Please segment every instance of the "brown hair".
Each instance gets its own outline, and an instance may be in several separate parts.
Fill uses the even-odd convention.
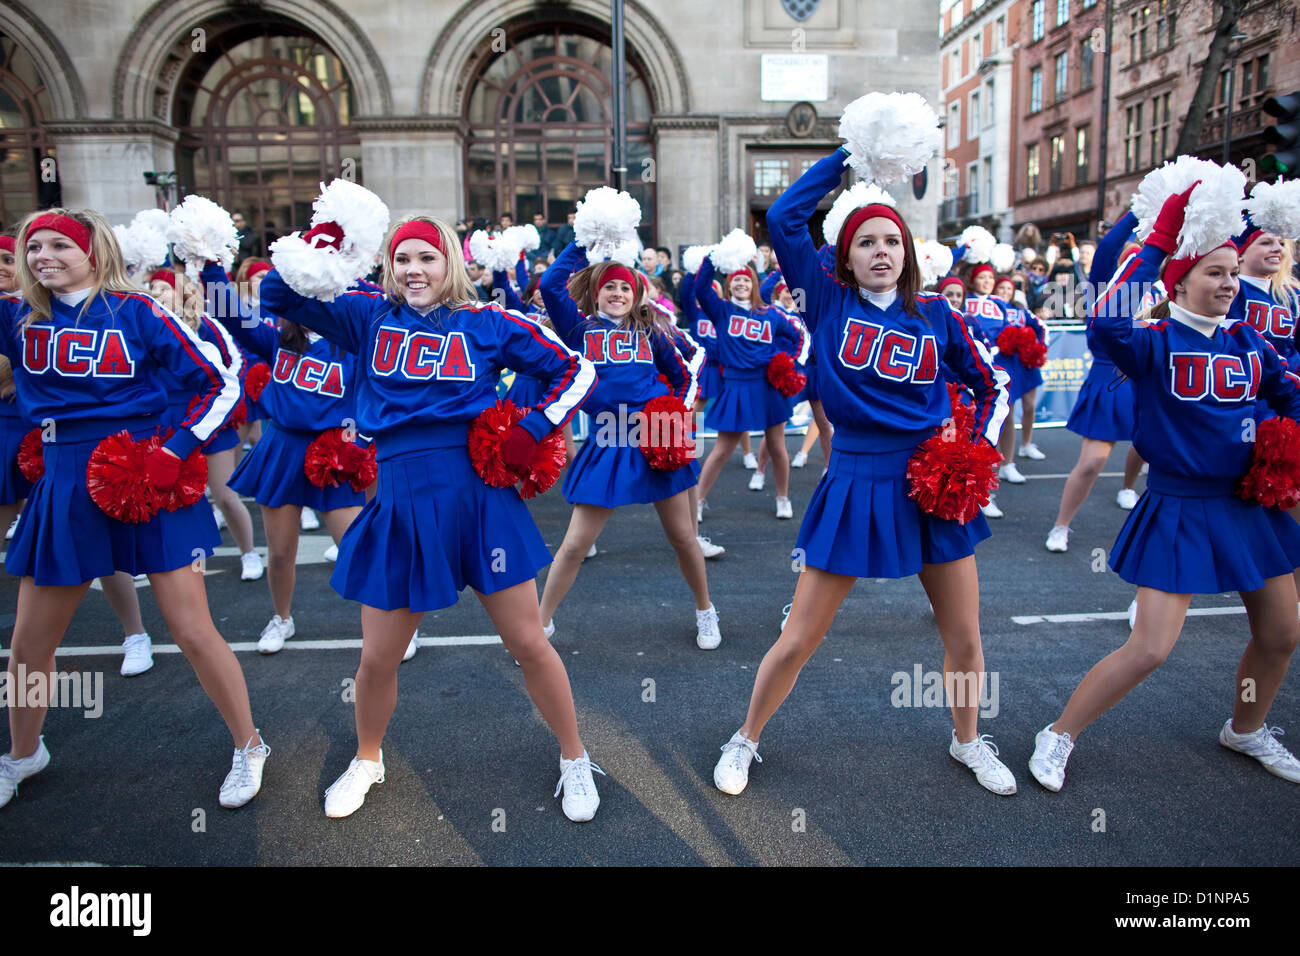
[[[25,252],[31,224],[40,216],[48,214],[62,215],[74,219],[89,230],[91,235],[90,255],[95,261],[92,273],[91,293],[82,303],[80,315],[84,313],[89,304],[102,293],[108,291],[138,293],[139,289],[128,277],[120,248],[113,231],[100,213],[90,210],[73,211],[61,208],[34,211],[24,219],[17,232],[16,255],[21,294],[31,309],[25,324],[51,319],[51,294],[40,282],[27,263]]]
[[[191,281],[183,271],[174,269],[159,269],[150,275],[160,272],[170,272],[175,278],[173,311],[192,331],[197,331],[200,324],[200,316],[205,310],[205,301],[202,289],[195,283]],[[152,289],[152,278],[149,284]]]
[[[1152,323],[1166,320],[1171,317],[1170,298],[1165,298],[1134,316],[1134,322]]]
[[[570,296],[575,300],[580,311],[588,316],[595,316],[598,310],[596,303],[599,290],[604,284],[603,275],[612,268],[630,268],[616,261],[603,261],[591,265],[574,274],[569,280],[567,285]],[[633,280],[634,298],[632,307],[622,324],[639,332],[656,328],[655,309],[648,302],[645,288],[635,276]]]
[[[921,316],[916,304],[916,297],[923,287],[922,276],[916,254],[915,242],[911,230],[900,213],[899,218],[901,229],[904,258],[902,269],[897,284],[897,293],[904,311],[914,316]],[[835,279],[850,289],[858,289],[859,285],[851,269],[847,255],[842,255],[840,250],[853,242],[851,235],[845,245],[837,242],[835,250]]]

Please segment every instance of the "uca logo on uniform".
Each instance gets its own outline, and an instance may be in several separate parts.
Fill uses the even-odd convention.
[[[798,21],[804,21],[814,13],[819,5],[820,0],[782,0],[782,5],[788,14]]]

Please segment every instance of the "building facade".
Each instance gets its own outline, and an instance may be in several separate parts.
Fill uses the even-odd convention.
[[[526,223],[536,211],[558,224],[588,188],[609,183],[613,143],[610,4],[604,0],[138,0],[88,4],[81,0],[6,0],[0,7],[0,225],[9,228],[29,210],[51,202],[100,209],[116,224],[157,203],[159,193],[143,173],[175,172],[180,192],[205,194],[271,236],[305,225],[320,181],[352,177],[384,197],[395,217],[425,211],[448,219],[512,214]],[[628,0],[625,7],[628,188],[643,204],[643,241],[669,246],[714,240],[734,226],[763,233],[763,212],[802,169],[837,146],[837,118],[846,104],[868,90],[914,90],[937,103],[937,0],[908,4],[905,17],[889,0],[726,0],[708,6],[676,0]],[[933,235],[937,189],[918,200],[903,186],[899,204],[919,234]]]

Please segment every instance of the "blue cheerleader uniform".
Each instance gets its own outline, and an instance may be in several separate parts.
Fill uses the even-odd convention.
[[[588,266],[585,249],[571,242],[541,278],[540,288],[548,314],[559,337],[573,350],[580,350],[597,372],[597,383],[583,410],[591,417],[591,432],[567,470],[563,490],[567,502],[611,508],[631,504],[650,503],[669,498],[697,484],[696,471],[688,466],[669,471],[653,469],[638,446],[629,442],[633,418],[654,397],[671,394],[683,400],[694,394],[694,380],[688,365],[669,336],[656,329],[638,333],[603,315],[584,316],[568,293],[567,284],[572,273]]]
[[[789,402],[767,380],[767,364],[779,350],[797,357],[805,355],[806,335],[779,310],[764,309],[757,312],[720,298],[712,288],[714,269],[710,259],[705,256],[695,283],[696,300],[702,312],[712,323],[717,335],[722,381],[721,393],[706,419],[707,425],[719,432],[761,431],[786,421],[790,412]]]
[[[1040,342],[1044,342],[1046,333],[1040,322],[1032,314],[1003,302],[991,296],[981,296],[972,294],[966,298],[966,314],[979,323],[988,341],[996,345],[998,335],[1008,326],[1027,326],[1033,329]],[[1007,372],[1010,378],[1009,389],[1010,402],[1016,402],[1021,396],[1043,384],[1040,370],[1026,368],[1017,355],[999,354],[995,358],[995,362]]]
[[[796,553],[812,568],[855,577],[903,577],[919,573],[923,564],[943,563],[972,555],[976,544],[991,535],[982,514],[965,524],[926,515],[908,495],[907,464],[919,444],[931,437],[952,413],[941,367],[947,364],[975,394],[975,438],[995,443],[1008,410],[1007,377],[942,296],[922,292],[917,294],[913,316],[893,292],[879,297],[842,286],[823,268],[806,226],[821,199],[840,184],[845,153],[839,150],[810,167],[773,205],[766,216],[772,244],[789,282],[806,292],[805,316],[821,360],[817,385],[835,436],[827,473],[819,482],[800,528]]]
[[[0,348],[13,365],[22,419],[49,424],[43,451],[45,474],[32,490],[7,555],[6,568],[11,575],[33,577],[37,585],[76,585],[120,570],[133,574],[171,571],[190,564],[198,555],[210,555],[220,541],[210,507],[203,500],[174,512],[161,511],[147,523],[131,524],[111,519],[90,499],[85,472],[94,447],[106,436],[126,429],[137,440],[161,432],[168,403],[164,377],[179,379],[200,402],[182,418],[166,447],[184,459],[226,424],[239,399],[239,380],[218,361],[216,351],[145,293],[110,292],[71,306],[55,296],[51,319],[24,325],[31,308],[16,296],[0,296]]]
[[[237,344],[273,370],[261,398],[270,414],[262,439],[239,463],[227,486],[270,509],[287,506],[308,507],[321,512],[364,505],[366,496],[345,482],[336,487],[319,488],[307,479],[303,466],[309,445],[330,428],[356,428],[357,417],[353,384],[355,376],[355,358],[311,332],[306,350],[302,354],[282,348],[279,331],[270,327],[243,306],[217,264],[209,263],[202,274],[210,312],[224,325]]]
[[[1257,398],[1266,399],[1279,414],[1300,418],[1300,381],[1285,365],[1265,339],[1245,322],[1224,322],[1210,336],[1173,318],[1148,325],[1134,325],[1118,289],[1134,294],[1156,277],[1166,253],[1149,244],[1127,262],[1118,279],[1095,306],[1089,319],[1099,342],[1132,381],[1136,398],[1133,446],[1150,465],[1146,491],[1122,527],[1111,553],[1110,565],[1126,582],[1171,593],[1245,592],[1260,589],[1269,578],[1290,574],[1300,563],[1300,527],[1285,512],[1238,498],[1233,491],[1250,466],[1252,443],[1243,440],[1242,418],[1249,419]]]
[[[0,398],[0,505],[13,505],[28,497],[33,485],[25,478],[18,466],[18,452],[23,439],[33,426],[22,417],[15,394],[5,398]]]
[[[514,377],[505,397],[509,401],[520,407],[533,407],[541,401],[545,386],[542,380],[515,369]],[[501,303],[506,309],[517,312],[531,318],[538,317],[542,313],[537,307],[526,305],[520,298],[503,269],[492,272],[494,296],[499,290],[503,299]],[[522,286],[526,288],[528,281],[526,265],[516,264],[516,279],[522,281]]]
[[[473,468],[467,446],[468,427],[479,414],[497,402],[496,385],[501,368],[527,369],[546,377],[549,387],[543,399],[520,423],[537,441],[568,422],[595,385],[591,364],[567,349],[551,331],[493,304],[440,305],[424,313],[375,293],[347,292],[329,304],[295,294],[273,270],[262,282],[261,299],[268,311],[314,330],[356,357],[355,396],[359,432],[376,440],[379,468],[378,492],[347,529],[330,584],[346,598],[383,610],[432,611],[455,604],[465,586],[487,595],[532,579],[552,558],[516,488],[489,488]]]
[[[698,375],[697,400],[715,400],[721,394],[722,378],[717,348],[717,334],[712,321],[701,312],[695,297],[695,273],[684,273],[679,289],[682,311],[687,320],[693,340],[699,343],[705,353],[705,360]]]
[[[197,334],[200,340],[217,348],[217,359],[239,380],[242,398],[243,375],[246,370],[243,360],[243,354],[223,327],[206,315],[201,315]],[[162,379],[168,392],[168,405],[164,418],[164,426],[177,429],[186,415],[188,406],[194,397],[193,390],[178,376],[163,370]],[[205,455],[213,454],[236,447],[240,442],[237,428],[229,425],[217,431],[202,449]]]
[[[1239,292],[1228,313],[1228,321],[1244,321],[1261,334],[1274,348],[1290,370],[1300,373],[1300,354],[1295,339],[1297,328],[1297,297],[1293,294],[1288,301],[1279,301],[1274,295],[1269,280],[1244,275],[1240,277]],[[1256,404],[1256,421],[1263,421],[1276,415],[1264,400]]]

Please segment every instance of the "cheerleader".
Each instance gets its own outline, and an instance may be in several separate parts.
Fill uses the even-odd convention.
[[[1060,717],[1037,734],[1030,770],[1043,787],[1060,791],[1067,761],[1081,732],[1161,666],[1179,636],[1192,595],[1237,590],[1246,608],[1252,636],[1238,666],[1235,687],[1253,686],[1254,694],[1234,693],[1233,713],[1219,734],[1222,745],[1257,758],[1271,773],[1300,783],[1300,762],[1285,749],[1265,721],[1300,636],[1292,571],[1300,564],[1300,527],[1285,514],[1233,493],[1250,462],[1253,437],[1242,434],[1258,396],[1267,400],[1279,414],[1300,419],[1300,380],[1288,371],[1272,347],[1247,322],[1224,322],[1238,291],[1238,253],[1230,240],[1206,254],[1175,258],[1191,188],[1164,201],[1145,244],[1091,311],[1090,322],[1099,344],[1133,382],[1136,412],[1133,442],[1150,465],[1146,492],[1126,521],[1111,552],[1110,565],[1124,580],[1138,586],[1136,622],[1128,641],[1093,667],[1077,687]],[[1126,308],[1159,273],[1169,297],[1135,323]]]
[[[597,385],[583,409],[592,418],[593,432],[567,470],[563,495],[574,507],[570,524],[549,572],[541,601],[541,618],[548,639],[554,632],[553,614],[574,583],[581,562],[617,506],[652,502],[696,603],[697,647],[714,650],[721,643],[717,612],[711,603],[704,561],[691,512],[689,490],[697,481],[691,464],[671,470],[655,470],[640,449],[621,434],[610,441],[609,423],[633,422],[650,399],[671,394],[683,400],[688,410],[694,400],[695,375],[655,318],[659,311],[647,302],[646,287],[629,268],[613,261],[588,265],[585,250],[572,241],[543,275],[541,289],[547,312],[560,338],[572,348],[582,347],[598,373]],[[702,350],[695,366],[703,364]]]
[[[238,292],[240,302],[250,314],[258,312],[258,296],[262,278],[273,268],[266,259],[246,258],[240,264],[235,274],[234,285]],[[241,443],[237,450],[237,457],[241,459],[246,447],[249,451],[260,440],[262,429],[261,423],[267,416],[261,401],[245,395],[246,421],[239,426],[238,432]]]
[[[456,604],[459,591],[471,586],[523,672],[530,696],[560,743],[563,810],[572,821],[591,820],[599,804],[591,762],[580,740],[566,669],[541,629],[535,579],[551,556],[516,489],[490,487],[475,473],[467,447],[468,426],[483,410],[496,404],[496,380],[501,367],[520,368],[545,378],[549,386],[542,401],[505,438],[500,459],[517,473],[526,469],[540,440],[568,421],[594,386],[593,367],[543,328],[497,306],[477,304],[451,227],[422,215],[392,226],[384,242],[383,296],[348,291],[327,303],[297,295],[274,270],[262,281],[261,304],[273,314],[308,327],[358,357],[355,396],[359,431],[374,438],[379,458],[378,492],[344,533],[331,583],[345,597],[362,603],[363,648],[354,690],[358,749],[348,768],[325,794],[325,815],[343,818],[359,809],[372,785],[385,780],[381,743],[396,703],[398,665],[422,614]]]
[[[1082,438],[1079,457],[1065,483],[1056,519],[1045,543],[1047,551],[1062,553],[1067,551],[1071,523],[1102,471],[1116,442],[1132,440],[1135,397],[1130,379],[1121,373],[1098,341],[1091,323],[1085,333],[1092,358],[1090,367],[1065,427]],[[1117,269],[1121,253],[1137,225],[1137,219],[1130,210],[1098,242],[1089,274],[1089,290],[1099,290],[1109,283]],[[1126,458],[1123,485],[1117,497],[1117,504],[1125,510],[1131,510],[1139,500],[1135,488],[1142,461],[1131,448]]]
[[[1027,367],[1020,363],[1023,374],[1021,384],[1024,390],[1021,396],[1021,434],[1019,456],[1033,460],[1044,460],[1046,456],[1033,443],[1033,431],[1035,422],[1037,389],[1042,385],[1043,379],[1040,369]],[[1046,329],[1030,311],[1015,304],[1015,283],[1011,276],[1001,275],[996,278],[992,297],[1004,304],[1008,317],[1008,323],[1033,328],[1044,347],[1047,343]],[[1014,437],[1010,437],[1006,451],[1010,452],[1014,446]]]
[[[945,652],[945,687],[972,676],[983,684],[984,664],[979,631],[979,592],[973,548],[991,533],[982,515],[964,525],[925,514],[909,496],[906,469],[918,446],[950,418],[951,406],[939,362],[957,371],[976,396],[974,441],[993,442],[1007,413],[1006,373],[993,365],[987,351],[966,332],[962,319],[940,295],[920,292],[921,278],[911,231],[893,207],[876,202],[852,210],[836,238],[834,274],[825,272],[806,227],[823,196],[841,182],[846,153],[842,148],[810,167],[775,203],[766,215],[773,245],[789,283],[806,291],[806,314],[820,358],[818,388],[836,433],[828,470],[817,487],[798,535],[796,555],[804,561],[787,625],[760,665],[745,722],[726,745],[713,774],[717,788],[734,795],[744,790],[764,726],[790,692],[801,669],[815,651],[857,578],[919,576],[931,600]],[[952,695],[953,732],[949,752],[995,794],[1015,793],[1014,775],[997,759],[995,747],[977,731],[978,691],[974,700]]]
[[[240,444],[237,428],[229,426],[218,431],[203,449],[208,464],[208,488],[241,554],[241,581],[259,580],[265,571],[262,559],[254,549],[251,513],[228,484],[235,467],[235,450]],[[159,269],[150,276],[150,292],[165,308],[181,317],[200,338],[213,344],[219,351],[222,363],[238,378],[245,367],[242,354],[225,330],[202,312],[202,292],[183,274],[171,269]],[[169,423],[173,428],[185,414],[194,394],[177,378],[169,387]]]
[[[210,314],[221,322],[240,347],[270,366],[272,374],[260,397],[267,412],[267,432],[231,476],[229,487],[259,504],[268,548],[268,582],[274,614],[259,636],[258,651],[264,654],[277,653],[296,632],[292,611],[301,510],[309,506],[320,513],[336,545],[365,502],[365,495],[344,482],[332,487],[319,487],[306,478],[304,462],[311,445],[332,429],[355,429],[354,358],[303,327],[282,319],[277,331],[243,307],[219,263],[207,262],[201,275]],[[414,656],[414,637],[405,657]]]
[[[191,567],[196,554],[211,554],[219,539],[206,501],[159,514],[144,523],[130,524],[113,519],[94,503],[87,488],[86,467],[100,440],[125,429],[137,440],[156,434],[168,405],[163,373],[181,378],[200,401],[181,419],[174,434],[146,460],[147,481],[161,493],[175,488],[184,460],[227,422],[239,399],[239,382],[187,325],[130,285],[112,230],[98,213],[53,210],[29,216],[19,231],[21,297],[0,296],[0,349],[13,364],[23,416],[29,421],[51,422],[44,446],[45,473],[32,490],[5,562],[8,572],[22,578],[9,662],[9,674],[55,672],[55,652],[91,579],[118,571],[147,574],[165,621],[230,730],[235,746],[233,764],[219,792],[222,807],[245,805],[258,791],[269,752],[252,720],[244,677],[236,658],[211,621],[203,580]],[[11,751],[0,759],[0,805],[9,802],[22,781],[44,768],[51,758],[41,735],[45,706],[10,708]]]
[[[707,495],[743,435],[751,430],[762,431],[772,460],[776,489],[776,517],[783,520],[794,517],[788,491],[790,461],[785,444],[785,427],[791,410],[788,402],[767,379],[767,366],[777,351],[786,351],[802,361],[806,354],[806,335],[780,311],[756,305],[758,282],[753,269],[748,264],[727,275],[724,285],[730,298],[725,301],[713,290],[714,263],[708,255],[703,259],[695,284],[696,301],[716,329],[723,379],[721,393],[705,421],[719,435],[702,469],[699,485],[700,512],[707,509]]]

